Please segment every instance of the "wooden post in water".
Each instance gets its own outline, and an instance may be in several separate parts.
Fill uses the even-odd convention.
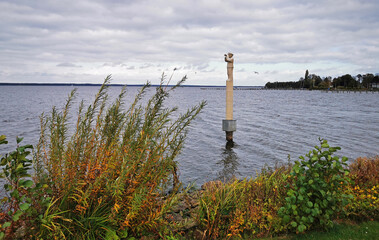
[[[229,142],[233,142],[233,132],[236,131],[236,120],[233,120],[233,70],[234,60],[232,52],[224,55],[225,59],[225,62],[227,62],[227,72],[228,78],[226,81],[226,119],[223,120],[223,124],[222,125],[223,129],[226,133],[226,140]]]

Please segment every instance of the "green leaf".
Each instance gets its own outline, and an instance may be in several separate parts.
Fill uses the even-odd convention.
[[[24,167],[22,163],[19,163],[16,168],[16,170],[22,169]]]
[[[27,174],[20,174],[19,178],[20,177],[27,177],[25,178],[30,177],[31,177],[31,175],[26,173]]]
[[[299,225],[297,229],[298,229],[298,231],[302,233],[303,232],[306,230],[306,226],[302,224],[300,225]]]
[[[32,186],[33,186],[33,181],[31,180],[26,180],[26,181],[22,183],[22,186],[26,187],[24,188],[28,188]]]
[[[18,145],[23,139],[23,136],[22,138],[17,137],[16,140]]]
[[[19,192],[17,189],[15,190],[14,191],[10,193],[10,196],[18,199],[19,197]]]
[[[292,221],[291,224],[291,226],[295,228],[295,226],[296,228],[298,224],[294,221]]]
[[[8,142],[6,140],[6,136],[4,135],[0,135],[0,144],[7,144]]]
[[[287,215],[286,214],[283,218],[283,222],[286,223],[288,223],[290,221],[290,217]]]
[[[28,148],[29,148],[33,149],[33,145],[28,144],[28,145],[23,146],[27,149]],[[29,153],[30,153],[30,152],[29,151]]]
[[[118,240],[120,239],[117,235],[116,231],[108,229],[106,232],[105,239],[110,240]]]
[[[11,226],[11,222],[5,222],[2,227],[4,228],[9,227]]]
[[[313,207],[313,203],[310,201],[307,202],[308,207],[311,207],[309,208]]]
[[[13,215],[12,220],[14,221],[18,221],[20,217],[23,213],[23,212],[19,210]]]
[[[20,209],[23,211],[26,211],[28,208],[29,210],[30,204],[26,203],[24,203],[20,205]]]
[[[1,159],[1,161],[0,165],[3,166],[7,164],[8,160],[5,156],[4,158]]]
[[[119,232],[119,236],[122,238],[127,238],[128,234],[128,231],[126,230],[122,230]]]
[[[320,146],[323,148],[329,148],[329,145],[326,143],[324,143]]]

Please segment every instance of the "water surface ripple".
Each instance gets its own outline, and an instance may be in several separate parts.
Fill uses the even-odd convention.
[[[332,146],[339,146],[343,149],[337,154],[345,156],[352,160],[360,156],[373,156],[379,154],[379,93],[338,93],[315,91],[294,91],[266,90],[234,91],[234,117],[237,121],[237,130],[234,134],[235,146],[229,150],[225,145],[225,134],[221,129],[221,122],[225,114],[225,91],[196,88],[179,88],[171,95],[166,104],[171,107],[178,106],[179,112],[183,112],[188,108],[204,99],[208,102],[207,106],[190,127],[183,151],[177,159],[179,163],[181,180],[186,184],[194,182],[199,186],[206,181],[218,179],[228,179],[234,176],[240,178],[254,176],[265,164],[272,166],[277,162],[286,162],[289,154],[293,161],[310,150],[318,143],[318,137],[327,139]],[[24,143],[36,145],[39,135],[39,115],[43,112],[48,113],[53,106],[62,107],[69,93],[75,87],[65,86],[0,86],[0,134],[7,135],[10,144],[6,146],[0,146],[0,154],[15,148],[15,136],[24,136]],[[84,99],[86,103],[91,102],[99,87],[87,86],[79,86],[78,91],[78,97],[72,112],[76,113],[79,100]],[[130,104],[139,88],[129,87],[126,99],[126,105]],[[120,91],[121,87],[110,87],[109,92],[111,98],[115,98]],[[153,88],[148,95],[154,93]]]

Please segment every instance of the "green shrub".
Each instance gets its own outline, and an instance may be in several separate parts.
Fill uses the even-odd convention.
[[[41,213],[48,207],[50,199],[44,196],[48,192],[47,185],[43,185],[39,183],[35,184],[29,172],[33,161],[27,157],[31,154],[30,150],[34,147],[30,145],[19,146],[23,138],[17,138],[17,146],[16,150],[7,154],[1,158],[0,166],[2,167],[0,177],[6,180],[7,184],[4,184],[4,189],[7,194],[1,201],[3,203],[2,210],[0,217],[1,226],[0,239],[6,239],[29,238],[39,231],[39,227],[42,217]],[[7,144],[6,137],[3,135],[0,136],[0,144]]]
[[[347,160],[346,156],[341,159],[336,156],[331,157],[333,153],[340,149],[339,147],[330,147],[326,140],[320,140],[321,147],[315,146],[314,150],[311,151],[306,155],[307,159],[302,156],[300,157],[301,161],[296,161],[291,172],[292,183],[288,184],[288,188],[285,206],[280,209],[279,213],[283,218],[283,223],[288,225],[289,228],[297,232],[303,232],[310,229],[320,227],[327,228],[332,226],[332,221],[338,212],[342,211],[344,205],[346,205],[350,196],[344,194],[344,189],[348,185],[349,181],[348,175],[349,171],[345,169]]]

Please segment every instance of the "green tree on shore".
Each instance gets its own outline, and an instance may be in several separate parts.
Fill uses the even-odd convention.
[[[379,75],[376,75],[369,73],[363,75],[359,74],[354,77],[349,74],[344,74],[344,75],[333,78],[329,76],[327,77],[321,77],[315,74],[310,74],[306,69],[305,76],[300,78],[298,81],[276,82],[272,83],[268,81],[265,85],[265,89],[328,89],[331,87],[341,89],[373,89],[378,87],[379,81]]]

